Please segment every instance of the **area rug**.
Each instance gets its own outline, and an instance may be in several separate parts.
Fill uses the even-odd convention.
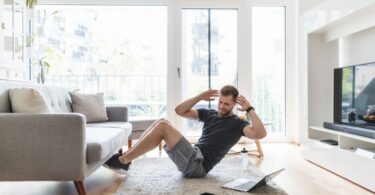
[[[247,178],[264,176],[254,165],[250,164],[248,170],[243,170],[241,167],[241,158],[238,156],[230,156],[224,158],[205,178],[191,179],[184,178],[173,163],[169,158],[143,158],[135,160],[132,164],[132,166],[117,190],[116,195],[145,194],[187,194],[198,195],[206,192],[213,194],[245,194],[284,195],[288,194],[273,182],[267,185],[250,192],[241,192],[223,188],[220,186],[237,178]]]

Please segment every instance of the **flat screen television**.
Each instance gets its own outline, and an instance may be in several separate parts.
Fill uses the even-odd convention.
[[[357,65],[338,68],[334,69],[334,123],[357,126],[375,130],[375,122],[374,117],[370,118],[372,109],[370,108],[375,108],[375,62],[371,63]],[[352,114],[354,111],[355,115]]]

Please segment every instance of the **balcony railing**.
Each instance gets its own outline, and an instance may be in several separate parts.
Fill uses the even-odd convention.
[[[159,117],[165,114],[166,108],[166,74],[124,74],[120,75],[49,75],[45,82],[46,84],[63,86],[72,91],[74,90],[78,90],[83,93],[91,93],[104,92],[104,97],[106,104],[113,105],[126,105],[130,108],[129,111],[130,117]]]
[[[77,90],[83,93],[91,93],[104,92],[106,104],[127,105],[129,108],[129,114],[132,118],[155,117],[159,117],[165,115],[166,111],[166,74],[125,74],[121,75],[49,75],[46,80],[46,84],[63,86],[72,91]],[[270,133],[281,134],[285,134],[285,120],[283,99],[275,98],[269,94],[271,88],[267,82],[271,78],[265,77],[254,87],[254,96],[252,101],[256,106],[257,112],[262,120],[270,124],[268,129]],[[188,127],[193,128],[194,124],[189,122]],[[207,107],[207,105],[196,105],[199,107]],[[212,108],[216,108],[217,104],[213,103]]]

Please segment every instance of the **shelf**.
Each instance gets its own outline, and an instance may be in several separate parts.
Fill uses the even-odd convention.
[[[312,142],[308,146],[311,150],[324,152],[332,152],[333,149],[336,152],[345,152],[349,153],[354,157],[367,158],[354,153],[358,147],[363,149],[368,148],[375,148],[375,139],[368,138],[350,134],[342,132],[332,130],[317,126],[311,126],[309,129],[309,138]],[[338,145],[332,145],[319,141],[324,139],[332,139],[338,141]],[[370,159],[373,163],[375,159]]]
[[[341,149],[343,150],[351,153],[355,153],[356,149],[352,148],[347,148],[349,149]],[[359,154],[359,156],[360,156],[360,155]]]
[[[373,172],[375,169],[375,159],[368,158],[357,154],[355,152],[357,145],[361,146],[365,146],[368,144],[373,147],[375,144],[371,144],[367,142],[364,142],[356,140],[339,140],[339,144],[338,147],[325,144],[322,143],[318,140],[310,139],[310,144],[303,148],[301,151],[302,156],[307,160],[316,164],[337,174],[374,192],[375,192],[375,183],[373,182],[375,179],[375,174],[368,174]],[[317,131],[315,132],[328,133],[325,131]],[[351,146],[348,144],[354,144]],[[334,134],[330,132],[332,135]],[[338,135],[340,139],[340,135]]]
[[[332,130],[324,128],[324,127],[315,126],[311,126],[310,129],[313,130],[327,133],[332,134],[333,134],[350,138],[357,140],[359,140],[370,143],[375,144],[375,139],[373,139],[356,135],[343,132],[337,131]]]

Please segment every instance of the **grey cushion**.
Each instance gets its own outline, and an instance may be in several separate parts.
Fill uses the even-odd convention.
[[[151,125],[153,123],[157,120],[155,119],[136,119],[138,120],[133,120],[129,122],[132,124],[132,132],[128,138],[129,140],[136,139],[140,138],[144,131],[148,129]]]
[[[87,131],[86,138],[87,147],[86,152],[86,163],[90,163],[99,161],[108,157],[112,155],[115,150],[120,146],[125,145],[129,133],[119,128],[115,128],[93,127],[87,127],[86,130]]]
[[[133,125],[132,126],[133,131],[143,131],[147,129],[150,125],[156,121],[156,119],[138,119],[136,120],[132,120],[129,122]]]
[[[36,89],[30,88],[15,88],[13,89],[9,89],[9,95],[11,102],[12,107],[12,111],[15,113],[50,113],[50,110],[46,102],[42,96]]]
[[[108,106],[106,107],[107,111],[108,121],[117,121],[128,122],[128,108],[125,106]]]
[[[128,137],[128,140],[139,139],[145,131],[143,130],[140,130],[136,131],[132,131],[131,135]]]
[[[85,115],[87,123],[94,122],[98,122],[107,121],[108,119],[106,109],[104,102],[103,93],[93,94],[84,94],[76,92],[69,92],[72,102],[72,106],[73,112],[80,113],[84,115]]]

